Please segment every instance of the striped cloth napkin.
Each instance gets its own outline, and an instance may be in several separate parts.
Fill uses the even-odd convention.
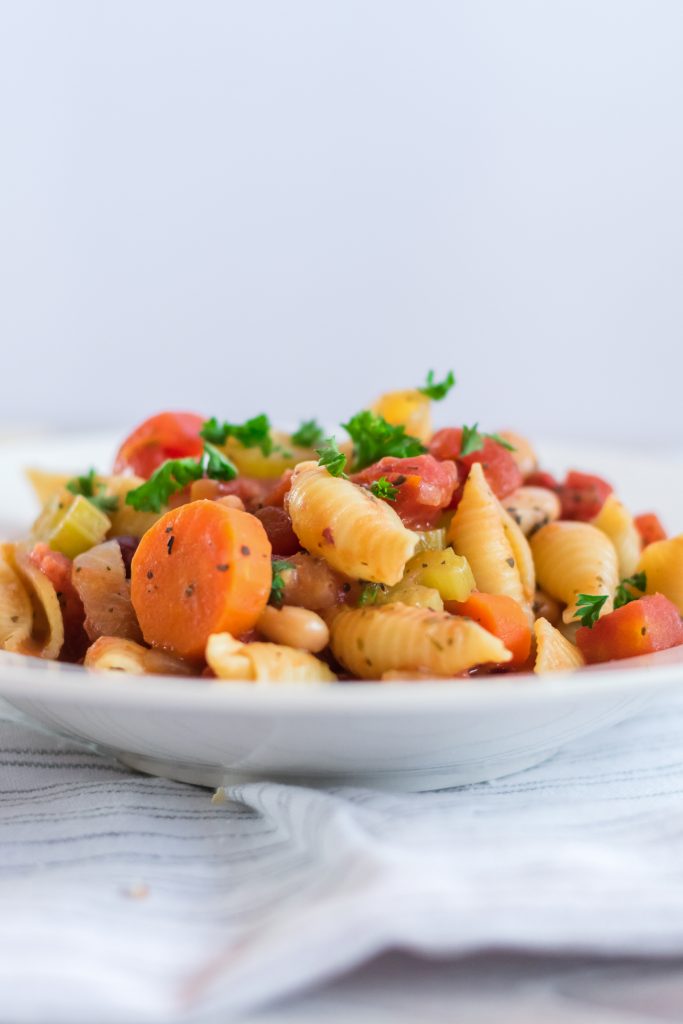
[[[118,1022],[228,1020],[354,967],[383,949],[402,948],[426,954],[457,956],[486,948],[651,956],[683,953],[683,698],[668,694],[635,719],[576,743],[542,766],[500,781],[426,794],[405,795],[343,789],[322,792],[273,784],[250,784],[215,794],[159,779],[134,775],[83,747],[39,731],[5,710],[0,730],[0,1022]]]

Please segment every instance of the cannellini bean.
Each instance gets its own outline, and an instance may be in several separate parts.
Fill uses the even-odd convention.
[[[551,625],[556,626],[560,621],[563,606],[555,599],[540,589],[537,589],[535,595],[533,603],[533,610],[535,619],[545,618]]]
[[[517,464],[523,476],[526,476],[537,468],[537,457],[535,452],[529,441],[524,437],[512,431],[504,430],[499,432],[499,436],[515,447],[510,453]]]
[[[245,507],[244,503],[240,497],[236,495],[226,495],[216,499],[217,503],[225,506],[226,507],[236,509],[241,511],[245,511]]]
[[[262,613],[256,625],[257,630],[270,641],[314,653],[323,650],[329,642],[329,629],[323,619],[313,611],[300,607],[288,606],[278,609],[272,606],[267,606]]]
[[[556,493],[543,487],[522,486],[502,500],[502,504],[513,519],[517,522],[525,536],[529,536],[541,527],[559,518],[560,514],[560,501]]]

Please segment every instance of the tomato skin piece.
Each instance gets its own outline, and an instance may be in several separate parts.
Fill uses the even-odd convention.
[[[654,594],[639,599],[621,607],[599,619],[592,628],[580,627],[576,634],[576,642],[587,663],[592,664],[653,653],[683,644],[683,625],[677,608],[669,599],[660,594]]]
[[[567,475],[558,492],[561,502],[561,519],[566,520],[574,520],[587,522],[595,518],[600,512],[607,498],[613,491],[612,486],[601,477],[594,475],[572,470]]]
[[[658,516],[654,513],[644,513],[635,517],[634,521],[641,538],[643,548],[655,542],[667,539],[667,533]]]
[[[529,474],[524,479],[524,486],[531,486],[540,487],[557,492],[561,486],[554,476],[546,471],[537,470]]]
[[[465,602],[448,601],[444,602],[445,609],[452,614],[471,618],[489,632],[498,637],[514,657],[505,667],[520,668],[528,661],[531,649],[531,631],[525,612],[510,596],[477,592],[473,592]]]
[[[204,499],[183,505],[166,513],[143,536],[132,560],[131,573],[131,598],[145,640],[153,646],[169,650],[181,657],[198,662],[202,661],[209,634],[226,631],[238,636],[254,626],[268,600],[272,581],[271,546],[262,524],[251,514]]]
[[[398,488],[396,500],[386,502],[393,507],[406,527],[410,529],[429,530],[437,524],[443,510],[449,506],[458,483],[459,475],[455,463],[449,460],[439,461],[430,455],[421,455],[413,458],[385,457],[351,477],[353,482],[368,488],[375,481],[383,477]]]
[[[199,434],[204,422],[204,418],[194,413],[180,412],[163,412],[150,417],[133,430],[120,447],[114,462],[114,474],[121,474],[126,472],[148,479],[162,463],[169,459],[189,457],[198,458],[203,452],[203,442]]]
[[[439,460],[450,459],[457,461],[463,484],[473,463],[481,463],[488,482],[497,498],[504,498],[522,485],[523,476],[511,453],[490,437],[484,437],[483,447],[461,458],[462,428],[444,428],[435,433],[429,446],[430,454]],[[456,507],[462,492],[457,491],[450,507]]]

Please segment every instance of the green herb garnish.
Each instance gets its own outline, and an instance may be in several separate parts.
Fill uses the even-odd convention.
[[[462,432],[461,446],[459,456],[463,457],[483,448],[486,438],[491,439],[509,451],[515,451],[516,447],[496,433],[480,433],[478,429],[478,422],[471,427],[463,426]]]
[[[640,572],[626,578],[617,586],[615,595],[614,608],[616,609],[638,599],[645,593],[647,585],[647,580],[646,573]],[[633,589],[639,591],[639,594],[633,593]]]
[[[169,498],[192,482],[204,477],[224,481],[233,479],[238,475],[236,467],[227,457],[210,442],[205,441],[203,454],[199,459],[185,458],[165,461],[145,483],[130,491],[126,496],[126,503],[139,511],[159,512],[168,502]]]
[[[295,568],[294,564],[286,560],[278,559],[274,559],[272,563],[272,581],[269,602],[278,607],[282,605],[284,596],[285,582],[281,573]]]
[[[103,512],[112,512],[118,509],[118,500],[116,496],[107,495],[103,493],[106,489],[106,485],[97,481],[95,469],[90,469],[87,474],[78,476],[68,481],[66,487],[72,494],[84,496],[90,503]]]
[[[334,477],[346,477],[345,469],[347,458],[339,449],[337,443],[334,437],[328,437],[320,447],[316,448],[316,452],[319,456],[318,464],[326,469]]]
[[[577,598],[577,609],[575,613],[574,618],[579,620],[582,626],[592,628],[598,620],[602,609],[608,599],[608,595],[595,595],[579,594]]]
[[[215,445],[223,445],[229,437],[235,438],[243,447],[248,448],[258,447],[265,456],[269,456],[275,447],[271,434],[271,425],[267,414],[260,414],[240,424],[220,423],[214,416],[204,423],[199,435],[205,440]]]
[[[382,417],[367,410],[358,413],[342,425],[354,442],[354,470],[361,470],[385,457],[406,458],[422,454],[427,450],[418,438],[406,434],[404,425],[391,425]]]
[[[325,432],[315,419],[302,422],[296,432],[291,435],[291,440],[294,445],[306,448],[314,448],[319,445],[322,445],[325,439]]]
[[[370,490],[372,494],[381,499],[389,501],[396,501],[398,494],[398,487],[392,484],[384,475],[371,483]]]
[[[456,382],[452,369],[450,370],[444,380],[440,382],[435,382],[434,377],[434,371],[430,370],[427,375],[425,385],[416,389],[434,401],[439,401],[445,398]]]
[[[375,604],[381,594],[385,592],[385,588],[383,584],[377,583],[371,583],[369,582],[364,584],[362,589],[358,598],[358,606],[363,606]]]

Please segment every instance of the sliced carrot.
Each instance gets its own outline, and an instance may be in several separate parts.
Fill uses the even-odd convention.
[[[471,618],[489,632],[498,637],[513,655],[513,660],[509,663],[509,667],[520,667],[526,662],[530,654],[531,640],[531,631],[525,612],[516,601],[509,596],[475,592],[464,602],[445,601],[444,605],[446,610],[454,614]]]
[[[271,546],[261,522],[250,514],[205,499],[192,502],[167,512],[143,536],[133,558],[131,570],[131,597],[145,640],[154,646],[163,648],[188,659],[198,660],[203,657],[209,634],[225,631],[239,635],[254,626],[268,600],[272,583]]]

